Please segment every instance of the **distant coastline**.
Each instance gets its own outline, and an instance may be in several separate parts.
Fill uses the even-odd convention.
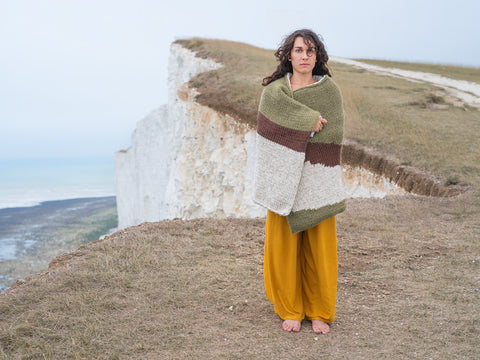
[[[95,199],[106,198],[115,198],[115,194],[107,192],[96,195],[89,192],[87,196],[81,196],[81,194],[75,196],[75,194],[70,194],[70,196],[65,195],[64,197],[53,196],[53,199],[49,199],[44,197],[42,199],[34,200],[29,200],[19,201],[15,203],[10,203],[0,202],[0,213],[2,210],[11,211],[18,211],[15,209],[23,209],[32,208],[40,206],[52,206],[51,202],[54,204],[63,202],[67,203],[73,201],[79,201]]]
[[[0,209],[22,207],[32,207],[46,201],[75,199],[80,198],[105,197],[114,195],[114,158],[79,158],[9,159],[0,159]]]

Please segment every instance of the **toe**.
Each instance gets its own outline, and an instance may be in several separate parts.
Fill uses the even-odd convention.
[[[330,330],[330,329],[329,325],[321,321],[314,320],[313,322],[312,320],[312,328],[314,332],[314,333],[321,334],[327,334]]]
[[[282,326],[283,330],[291,332],[292,331],[296,332],[300,331],[301,327],[301,323],[299,321],[288,319],[287,319],[283,322]]]

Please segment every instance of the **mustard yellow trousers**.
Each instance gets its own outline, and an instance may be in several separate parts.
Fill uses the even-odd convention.
[[[291,233],[286,217],[267,211],[265,235],[264,270],[264,280],[266,296],[273,303],[275,312],[283,319],[289,319],[301,321],[305,318],[309,320],[318,319],[328,323],[333,322],[335,314],[338,269],[337,260],[336,222],[334,217],[329,218],[316,226],[296,234]]]

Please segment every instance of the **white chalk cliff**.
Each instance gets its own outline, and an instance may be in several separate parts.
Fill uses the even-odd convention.
[[[253,162],[255,151],[255,131],[227,116],[195,102],[196,90],[187,86],[187,81],[197,74],[217,68],[221,65],[210,60],[196,57],[193,52],[177,44],[172,44],[169,62],[169,104],[159,107],[138,123],[132,137],[131,148],[117,152],[115,158],[115,181],[119,228],[123,228],[147,221],[157,221],[170,218],[225,217],[256,217],[265,215],[265,210],[251,201]],[[383,196],[387,193],[396,193],[404,191],[391,183],[361,169],[344,168],[344,181],[348,181],[347,188],[351,197],[364,196]]]
[[[255,134],[244,125],[240,124],[230,117],[219,114],[213,110],[194,102],[195,90],[187,87],[186,82],[192,77],[199,73],[218,68],[220,65],[212,61],[196,57],[194,53],[177,44],[172,44],[169,62],[169,102],[154,111],[138,123],[132,137],[132,144],[128,150],[117,152],[115,158],[116,188],[119,229],[146,221],[156,221],[168,218],[222,217],[263,216],[266,212],[251,201],[251,183],[249,173],[253,166],[252,162],[255,143]]]

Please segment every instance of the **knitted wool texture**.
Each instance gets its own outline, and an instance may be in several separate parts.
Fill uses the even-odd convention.
[[[260,101],[257,123],[257,146],[253,198],[255,202],[280,215],[286,216],[292,233],[303,231],[345,210],[346,203],[341,174],[340,161],[344,129],[344,116],[342,98],[339,88],[330,77],[325,76],[315,83],[292,91],[289,80],[290,73],[281,78],[272,82],[264,88]],[[321,131],[311,136],[314,127],[320,115],[327,120]]]

